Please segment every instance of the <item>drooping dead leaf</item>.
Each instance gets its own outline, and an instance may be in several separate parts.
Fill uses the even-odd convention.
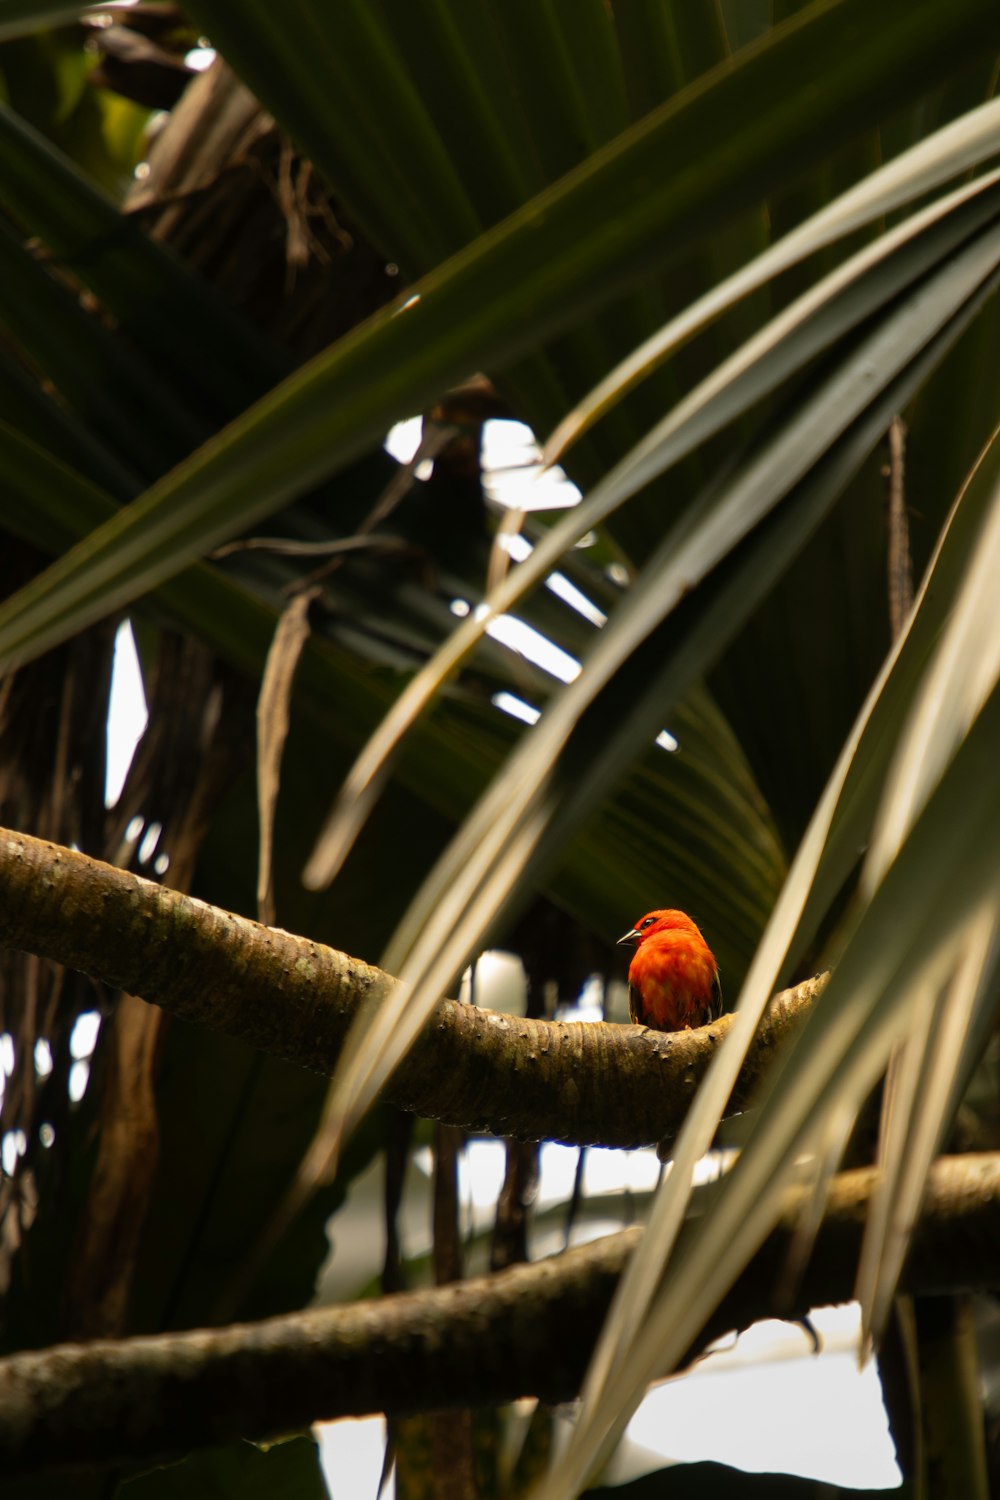
[[[265,925],[274,926],[275,915],[273,886],[273,840],[275,812],[280,784],[281,761],[290,723],[290,700],[295,671],[310,630],[308,614],[311,605],[321,591],[317,586],[296,594],[283,611],[268,652],[257,705],[257,790],[259,825],[258,881],[257,888],[258,919]]]

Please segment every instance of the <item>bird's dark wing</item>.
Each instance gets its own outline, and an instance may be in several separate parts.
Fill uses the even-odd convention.
[[[641,996],[636,986],[629,984],[628,991],[628,998],[630,1019],[633,1023],[641,1025],[645,1024],[641,1012]]]

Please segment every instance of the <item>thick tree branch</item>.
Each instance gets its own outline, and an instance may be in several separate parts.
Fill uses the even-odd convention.
[[[16,1355],[0,1361],[0,1466],[5,1472],[149,1458],[242,1437],[260,1439],[297,1429],[315,1420],[382,1411],[393,1413],[497,1403],[527,1394],[558,1402],[574,1396],[619,1275],[641,1232],[634,1228],[538,1263],[462,1283],[217,1330],[71,1345]],[[827,1213],[801,1285],[789,1290],[785,1262],[802,1196],[790,1194],[783,1218],[700,1335],[692,1356],[714,1338],[777,1310],[781,1316],[801,1316],[812,1306],[848,1300],[875,1170],[863,1167],[834,1179]],[[903,1284],[921,1294],[1000,1286],[1000,1154],[941,1159],[933,1165]]]
[[[379,970],[313,941],[261,925],[56,845],[4,830],[0,832],[0,944],[51,958],[141,997],[188,1021],[204,1024],[318,1072],[331,1073],[357,1009],[381,996],[394,981]],[[405,1109],[476,1131],[525,1138],[634,1148],[676,1133],[715,1049],[731,1024],[730,1016],[700,1030],[664,1035],[633,1026],[529,1021],[444,1001],[386,1090],[388,1099]],[[745,1107],[774,1052],[806,1014],[825,980],[822,976],[776,996],[732,1097],[731,1110]]]

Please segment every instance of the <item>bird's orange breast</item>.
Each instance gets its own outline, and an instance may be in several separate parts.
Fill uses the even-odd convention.
[[[629,969],[630,1005],[633,1021],[661,1030],[677,1030],[704,1025],[718,1014],[717,968],[711,953],[704,941],[684,932],[668,931],[650,935],[637,949]]]

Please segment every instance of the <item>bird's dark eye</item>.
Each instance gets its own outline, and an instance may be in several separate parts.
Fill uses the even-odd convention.
[[[640,925],[640,930],[643,930],[649,927],[655,922],[655,918],[651,915],[644,919]]]

